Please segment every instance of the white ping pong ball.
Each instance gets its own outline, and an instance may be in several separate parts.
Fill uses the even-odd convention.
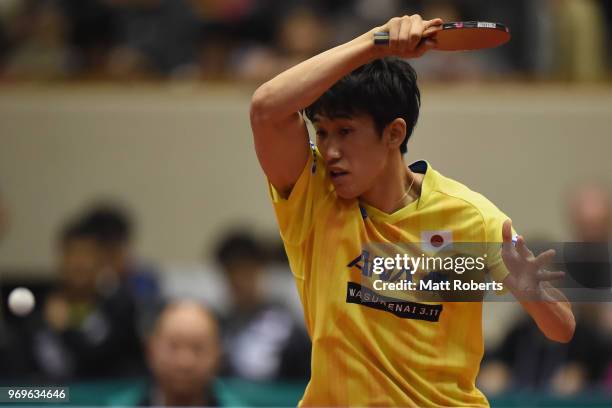
[[[30,290],[24,287],[19,287],[12,290],[8,298],[8,304],[9,308],[15,315],[20,316],[25,316],[31,312],[35,305],[35,300],[34,296]]]

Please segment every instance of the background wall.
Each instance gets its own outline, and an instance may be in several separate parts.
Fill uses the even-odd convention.
[[[249,100],[252,89],[200,84],[194,87],[166,85],[152,86],[68,86],[4,89],[0,96],[0,188],[11,210],[11,227],[0,249],[0,270],[46,270],[52,265],[54,236],[66,218],[84,205],[103,196],[125,202],[137,216],[139,253],[163,263],[196,263],[202,260],[219,231],[228,226],[244,221],[261,230],[275,233],[275,222],[264,179],[253,151],[248,115]],[[425,158],[437,169],[486,195],[511,217],[522,232],[544,234],[552,239],[568,239],[563,218],[563,194],[574,182],[601,179],[612,185],[612,141],[609,122],[612,111],[612,93],[608,87],[526,85],[514,86],[461,85],[456,87],[424,84],[421,120],[409,148],[408,161]]]

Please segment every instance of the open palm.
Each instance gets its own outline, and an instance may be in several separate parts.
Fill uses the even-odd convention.
[[[518,235],[515,245],[512,240],[512,224],[511,220],[506,220],[503,225],[502,232],[503,243],[502,248],[502,258],[505,265],[510,273],[505,282],[512,288],[514,293],[518,292],[523,300],[549,300],[553,301],[543,289],[542,283],[560,279],[564,277],[564,272],[558,271],[549,271],[543,268],[552,261],[556,252],[552,249],[546,251],[537,256],[527,247],[524,238]]]

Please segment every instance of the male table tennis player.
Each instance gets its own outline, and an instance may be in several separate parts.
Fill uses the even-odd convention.
[[[417,120],[420,103],[415,71],[402,58],[416,58],[435,48],[435,41],[425,38],[439,30],[442,19],[424,20],[417,15],[392,18],[386,24],[290,68],[257,89],[252,98],[251,119],[257,156],[270,184],[270,191],[280,230],[304,310],[306,322],[312,341],[312,374],[300,406],[488,406],[487,398],[474,386],[483,352],[481,325],[482,302],[445,303],[436,319],[419,320],[416,315],[398,316],[387,309],[353,299],[362,280],[362,270],[350,265],[367,243],[419,242],[428,231],[448,231],[441,235],[458,242],[504,242],[500,257],[488,260],[491,277],[504,284],[520,300],[528,292],[540,301],[520,301],[546,336],[553,341],[569,342],[576,326],[569,302],[548,281],[560,276],[542,268],[555,255],[549,251],[535,258],[520,235],[513,246],[511,221],[487,199],[437,172],[425,161],[406,167],[402,159]],[[373,45],[373,32],[389,31],[391,40],[388,47]],[[316,147],[310,144],[303,114],[309,118],[316,130]]]

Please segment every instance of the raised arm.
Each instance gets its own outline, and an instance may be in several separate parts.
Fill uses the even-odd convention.
[[[268,179],[282,195],[288,195],[308,160],[309,149],[308,134],[304,121],[299,112],[314,102],[337,81],[360,66],[374,59],[392,55],[408,58],[416,58],[435,47],[435,42],[426,38],[438,31],[442,23],[442,19],[424,20],[418,15],[391,18],[384,26],[375,28],[351,41],[317,55],[299,64],[280,74],[257,89],[252,98],[250,116],[256,151],[259,161]],[[374,46],[373,33],[377,31],[387,31],[391,34],[389,46]]]

